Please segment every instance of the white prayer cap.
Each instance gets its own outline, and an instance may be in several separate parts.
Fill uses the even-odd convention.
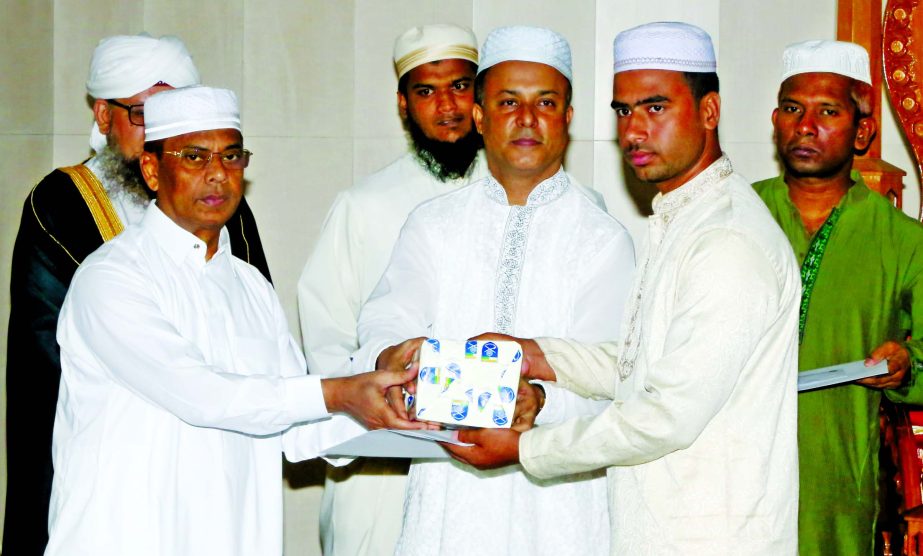
[[[176,88],[199,84],[200,78],[190,54],[181,40],[173,36],[165,36],[158,39],[145,34],[133,36],[113,36],[101,40],[94,51],[86,84],[87,92],[93,97],[99,99],[109,99],[131,97],[159,83],[163,83]]]
[[[633,70],[650,69],[697,73],[711,73],[716,71],[716,59],[711,39],[708,33],[696,26],[680,22],[654,22],[629,29],[618,34],[615,38],[613,46],[614,58],[614,73]]]
[[[119,35],[102,39],[94,51],[86,84],[87,92],[95,99],[110,99],[131,97],[159,83],[178,88],[200,84],[200,77],[189,53],[182,41],[178,37],[166,36],[157,39],[144,33],[134,36]],[[99,153],[106,145],[106,139],[94,121],[91,131],[90,147]]]
[[[826,72],[839,74],[871,85],[868,53],[862,46],[849,42],[826,40],[811,40],[788,45],[783,54],[783,70],[781,81],[785,81],[789,77],[803,73]]]
[[[563,36],[549,29],[524,26],[499,27],[490,32],[483,45],[478,74],[495,65],[509,61],[520,61],[540,63],[553,67],[570,81],[572,80],[571,53],[569,43]]]
[[[145,101],[145,141],[153,141],[195,132],[222,129],[230,129],[241,130],[237,97],[232,91],[201,86],[194,86],[158,92]]]
[[[393,55],[395,67],[399,78],[420,65],[438,60],[451,59],[458,59],[467,60],[477,65],[478,61],[477,41],[473,32],[466,28],[452,24],[433,24],[410,28],[395,40]]]

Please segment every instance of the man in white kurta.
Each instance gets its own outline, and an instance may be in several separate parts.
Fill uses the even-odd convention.
[[[580,338],[586,341],[614,339],[633,268],[633,244],[623,227],[576,189],[561,167],[571,110],[566,101],[570,84],[569,48],[564,38],[546,29],[506,28],[494,31],[485,43],[482,63],[483,97],[474,114],[484,138],[490,175],[466,187],[422,204],[408,218],[382,280],[361,312],[359,327],[363,365],[372,365],[383,350],[408,338],[425,336],[459,340],[489,330]],[[415,462],[411,465],[403,527],[396,554],[441,554],[460,551],[486,555],[515,554],[607,554],[608,525],[605,486],[600,472],[541,482],[525,475],[518,466],[483,473],[456,462]],[[602,406],[546,383],[545,403],[537,422],[553,422],[570,415],[598,412]],[[494,111],[501,90],[514,91],[520,112],[506,119]],[[510,150],[507,143],[527,136],[543,147],[526,142]],[[532,174],[532,181],[498,180],[519,171],[520,178]],[[550,45],[558,57],[551,59],[535,45]]]
[[[291,460],[313,457],[356,432],[354,421],[340,416],[315,425],[292,426],[329,417],[329,411],[349,411],[368,426],[389,425],[388,409],[377,424],[373,406],[386,407],[382,392],[394,381],[381,372],[328,381],[305,374],[305,362],[287,328],[286,320],[274,290],[258,270],[232,255],[225,223],[239,203],[248,152],[243,149],[235,98],[230,91],[196,87],[158,93],[146,102],[146,134],[149,141],[141,160],[144,177],[159,197],[148,208],[142,220],[89,256],[77,271],[63,307],[58,332],[63,367],[53,444],[55,473],[49,523],[50,539],[46,555],[269,555],[282,553],[282,506],[281,451]],[[353,409],[368,402],[368,411]]]
[[[592,346],[571,340],[542,339],[524,342],[531,371],[585,396],[613,401],[599,416],[578,418],[554,427],[537,427],[519,436],[514,432],[479,431],[459,437],[479,444],[478,448],[454,450],[461,459],[487,467],[518,460],[532,477],[547,479],[608,467],[613,554],[756,554],[768,556],[797,554],[798,473],[796,436],[797,322],[800,281],[793,254],[765,206],[721,152],[716,133],[720,109],[711,40],[703,30],[681,23],[646,24],[616,37],[613,103],[618,121],[619,145],[637,177],[658,187],[639,268],[625,316],[622,342]]]

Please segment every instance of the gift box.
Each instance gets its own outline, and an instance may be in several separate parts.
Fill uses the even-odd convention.
[[[520,345],[512,341],[462,341],[426,339],[420,348],[419,367],[415,397],[416,415],[418,419],[443,423],[448,425],[490,428],[509,428],[514,414],[521,365],[522,353]]]

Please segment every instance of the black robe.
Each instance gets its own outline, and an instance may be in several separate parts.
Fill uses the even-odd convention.
[[[11,309],[8,333],[7,384],[7,454],[8,484],[2,550],[3,556],[42,555],[48,540],[47,524],[53,471],[51,452],[52,435],[61,371],[56,333],[57,321],[68,287],[79,263],[104,243],[90,211],[70,177],[56,169],[37,185],[25,202],[19,230],[14,246],[11,274]],[[227,225],[233,254],[253,265],[269,280],[270,276],[254,217],[244,199]]]

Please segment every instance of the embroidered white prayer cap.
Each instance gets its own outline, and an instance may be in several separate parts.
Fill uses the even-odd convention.
[[[711,73],[716,71],[716,58],[710,35],[699,27],[681,22],[654,22],[632,28],[620,33],[615,37],[613,45],[614,61],[614,73],[643,69],[652,69],[696,73]]]
[[[467,60],[477,65],[478,61],[477,39],[471,30],[454,24],[432,24],[410,28],[395,40],[393,55],[394,64],[399,78],[420,65],[438,60],[451,59],[458,59]]]
[[[104,38],[98,44],[92,56],[86,88],[91,97],[98,99],[111,99],[131,97],[157,84],[166,84],[176,88],[200,84],[200,77],[191,56],[183,42],[175,36],[152,37],[145,33],[137,35],[120,35]],[[90,146],[97,152],[106,147],[106,139],[94,121],[91,133]]]
[[[153,141],[195,132],[222,129],[230,129],[241,130],[238,102],[235,94],[231,90],[199,86],[194,86],[163,91],[153,95],[145,101],[145,141]]]
[[[497,64],[509,61],[520,61],[540,63],[553,67],[570,81],[572,80],[571,53],[568,41],[561,35],[549,29],[524,26],[509,26],[495,29],[488,35],[482,48],[478,74]]]
[[[871,85],[871,79],[868,53],[862,46],[850,42],[826,40],[810,40],[788,45],[783,54],[783,69],[781,82],[796,74],[822,72],[839,74]]]

